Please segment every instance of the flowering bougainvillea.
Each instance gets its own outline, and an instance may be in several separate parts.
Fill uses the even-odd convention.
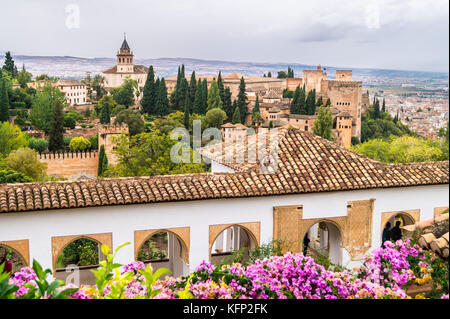
[[[153,274],[153,270],[142,262],[136,261],[118,268],[107,268],[113,265],[112,258],[109,264],[104,263],[104,277],[99,277],[95,285],[83,285],[76,291],[67,296],[76,299],[115,298],[140,299],[148,298],[163,299],[184,299],[188,298],[205,299],[358,299],[400,299],[409,298],[405,291],[407,285],[412,283],[421,284],[436,280],[437,267],[447,267],[447,279],[445,288],[445,281],[438,281],[442,292],[437,298],[448,299],[448,264],[444,265],[428,252],[421,249],[409,241],[398,241],[394,243],[386,243],[384,248],[375,249],[365,258],[362,266],[354,273],[349,271],[333,272],[316,263],[313,258],[299,254],[287,253],[283,256],[276,256],[259,260],[247,266],[237,263],[217,267],[204,261],[187,277],[176,278],[167,276],[161,280],[157,280],[164,272],[158,271]],[[13,294],[17,299],[25,295],[28,289],[24,285],[28,283],[35,285],[36,275],[32,268],[23,268],[9,279],[10,284],[20,288]],[[76,287],[70,284],[58,287],[58,291]]]

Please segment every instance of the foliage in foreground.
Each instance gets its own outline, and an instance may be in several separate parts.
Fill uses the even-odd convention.
[[[409,240],[389,244],[373,251],[373,255],[367,257],[362,267],[355,273],[346,270],[339,272],[330,271],[315,262],[313,258],[299,254],[286,253],[286,255],[260,259],[247,266],[237,263],[217,267],[203,261],[189,277],[167,277],[163,280],[157,279],[170,271],[161,268],[154,273],[150,266],[145,267],[144,263],[136,261],[124,266],[113,262],[118,250],[127,243],[117,248],[112,255],[108,246],[102,245],[101,249],[106,258],[97,270],[93,270],[96,280],[93,286],[86,285],[79,288],[72,285],[63,286],[61,281],[48,282],[46,277],[50,270],[43,271],[37,262],[33,261],[33,268],[24,268],[9,279],[9,274],[1,274],[4,266],[0,266],[0,298],[64,298],[69,297],[77,299],[119,299],[123,298],[144,299],[152,298],[159,299],[251,299],[259,298],[290,299],[352,299],[356,298],[381,299],[402,299],[409,298],[405,291],[406,285],[412,283],[422,284],[431,280],[436,283],[434,298],[448,299],[448,262],[413,244]]]

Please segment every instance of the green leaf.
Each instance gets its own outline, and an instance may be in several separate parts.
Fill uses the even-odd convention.
[[[110,251],[110,247],[109,247],[106,245],[102,244],[101,246],[101,250],[104,255],[108,255]]]

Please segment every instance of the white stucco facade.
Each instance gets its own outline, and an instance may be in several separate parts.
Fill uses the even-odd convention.
[[[30,260],[36,259],[45,267],[52,268],[52,253],[51,238],[55,236],[77,235],[103,233],[112,233],[113,246],[116,247],[125,242],[131,242],[117,254],[117,261],[124,264],[134,260],[134,231],[139,230],[162,229],[181,227],[190,227],[189,267],[191,271],[204,260],[209,260],[209,225],[260,222],[260,243],[268,243],[273,237],[273,210],[274,206],[303,205],[303,218],[319,218],[347,216],[347,203],[351,201],[375,199],[372,224],[372,249],[380,246],[381,228],[381,214],[385,212],[420,209],[420,220],[433,218],[434,208],[448,206],[449,201],[448,184],[439,185],[348,191],[312,193],[306,194],[227,199],[217,199],[130,205],[107,206],[10,213],[0,213],[0,241],[7,241],[29,239]],[[348,253],[343,249],[341,258],[343,266],[352,267],[359,263],[351,260]]]

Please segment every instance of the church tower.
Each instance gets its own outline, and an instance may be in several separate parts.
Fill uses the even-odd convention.
[[[117,54],[117,72],[120,73],[132,73],[134,72],[133,59],[133,52],[131,51],[126,39],[125,34],[124,36],[124,40]]]

